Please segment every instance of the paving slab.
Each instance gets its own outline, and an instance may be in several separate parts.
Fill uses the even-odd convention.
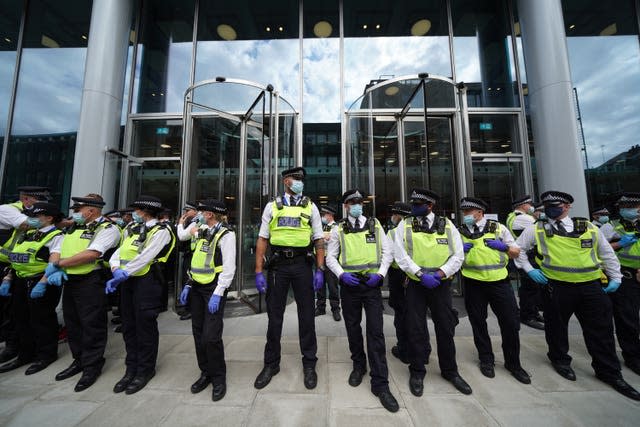
[[[75,426],[93,413],[102,404],[93,402],[80,402],[74,401],[56,402],[48,401],[44,402],[36,401],[32,401],[24,406],[14,414],[12,418],[6,424],[7,427],[20,426],[33,426],[62,427]]]
[[[543,407],[529,408],[524,406],[519,408],[501,408],[491,407],[486,409],[490,414],[501,426],[538,427],[543,423],[547,426],[568,427],[578,427],[583,425],[580,421],[572,417],[572,414],[567,414],[567,411],[561,408],[549,407]]]
[[[412,424],[411,418],[407,410],[402,408],[396,413],[389,413],[385,408],[376,409],[372,408],[368,409],[360,408],[338,408],[331,409],[329,426],[334,427],[369,427],[378,425],[388,427],[404,427]]]
[[[478,402],[473,396],[466,396],[460,394],[451,396],[433,396],[433,395],[418,397],[411,395],[411,398],[405,398],[407,409],[415,426],[420,426],[427,425],[436,427],[443,426],[449,427],[474,425],[474,427],[497,426],[496,422],[484,408]]]
[[[564,393],[561,392],[549,393],[549,397],[560,407],[571,414],[571,417],[586,427],[592,426],[594,427],[609,426],[607,427],[620,426],[629,427],[634,426],[638,426],[640,418],[640,403],[629,399],[615,392],[603,391],[588,391],[584,392]]]
[[[328,379],[329,375],[328,371],[327,364],[323,359],[319,359],[316,366],[316,370],[318,378],[316,389],[310,390],[306,389],[303,380],[304,378],[301,358],[299,355],[283,354],[281,357],[280,368],[280,372],[272,378],[271,382],[263,389],[258,392],[259,394],[265,392],[309,394],[319,394],[328,392]],[[254,372],[253,380],[247,385],[253,387],[253,381],[263,367],[261,365],[260,368]]]
[[[244,426],[249,412],[249,407],[222,407],[214,405],[205,406],[203,405],[192,406],[188,405],[182,405],[173,409],[169,415],[158,425],[163,426],[171,427],[180,426],[199,427],[222,426],[227,427]]]
[[[246,424],[247,427],[318,427],[328,425],[329,412],[326,400],[326,396],[309,394],[281,393],[268,392],[266,393],[260,392],[256,397]]]
[[[361,384],[357,387],[353,387],[348,384],[348,378],[352,370],[352,363],[329,363],[329,390],[330,405],[332,409],[339,408],[382,408],[381,404],[378,398],[371,393],[370,379],[369,370],[365,376]],[[401,407],[404,406],[398,386],[391,380],[389,386],[391,392],[396,398]]]

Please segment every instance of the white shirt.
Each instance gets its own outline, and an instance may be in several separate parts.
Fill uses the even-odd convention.
[[[610,280],[620,281],[622,277],[620,270],[620,264],[614,251],[599,228],[598,228],[598,244],[596,250],[601,262],[601,266]],[[534,269],[528,259],[526,252],[535,247],[535,235],[536,225],[535,224],[526,228],[518,238],[516,242],[521,249],[519,257],[515,259],[516,266],[528,273]],[[566,231],[573,232],[573,221],[569,216],[565,216],[561,221]],[[550,224],[557,229],[556,220],[548,219]]]
[[[324,235],[322,227],[322,223],[320,214],[316,204],[312,202],[311,209],[312,213],[311,218],[312,236],[311,240],[314,241],[319,239],[323,239]],[[259,232],[259,236],[269,240],[270,235],[269,224],[273,217],[272,212],[273,206],[273,202],[269,202],[265,207],[263,211],[260,229]],[[291,199],[292,196],[285,192],[283,204],[290,205]],[[303,195],[299,197],[302,199]]]
[[[58,252],[62,242],[63,236],[62,234],[58,234],[49,240],[44,246],[48,248],[50,253]],[[55,225],[49,225],[51,226],[46,226],[39,229],[40,232],[47,232],[55,229]]]
[[[447,278],[453,276],[460,268],[464,260],[464,254],[462,241],[459,232],[450,220],[446,220],[451,229],[451,234],[453,241],[454,252],[439,269],[442,270]],[[394,254],[396,262],[403,271],[407,273],[415,274],[422,269],[411,259],[405,249],[405,242],[404,233],[397,233],[394,243]],[[431,227],[435,218],[434,212],[430,212],[426,217],[428,226]],[[405,218],[397,225],[397,229],[404,230],[405,224]]]
[[[178,224],[177,227],[177,231],[176,231],[178,239],[181,241],[185,241],[189,240],[193,237],[192,230],[193,230],[199,225],[194,221],[193,221],[186,227],[184,227],[184,224]]]
[[[136,273],[152,262],[153,260],[158,254],[171,240],[171,236],[170,232],[166,227],[153,234],[145,243],[143,250],[124,266],[123,270],[132,275]],[[120,247],[113,254],[109,261],[112,268],[120,268]],[[144,223],[148,230],[158,222],[158,220],[154,218]],[[125,232],[125,238],[129,235],[127,229]]]
[[[330,233],[330,238],[328,244],[326,260],[327,267],[338,277],[344,273],[344,271],[338,260],[340,253],[340,240],[338,231],[340,227],[333,227]],[[378,273],[384,277],[387,273],[390,266],[393,260],[393,247],[391,242],[382,229],[380,229],[381,233],[376,233],[376,238],[380,239],[381,247],[381,262]],[[358,222],[360,227],[366,226],[367,217],[360,215],[358,218]],[[355,219],[348,215],[348,221],[353,225],[355,225]]]
[[[532,224],[534,224],[536,220],[534,217],[524,212],[517,210],[513,212],[519,212],[521,213],[516,215],[511,228],[515,231],[523,230]]]
[[[505,244],[510,247],[518,247],[511,233],[506,226],[501,224],[499,238]],[[484,217],[479,220],[476,224],[480,231],[482,231],[487,223],[487,219]],[[465,225],[469,231],[473,232],[474,225]]]
[[[20,227],[23,223],[27,221],[27,216],[20,211],[20,210],[13,206],[7,204],[3,205],[0,205],[0,230],[4,230],[13,229]]]
[[[99,252],[101,256],[108,250],[119,245],[120,239],[120,232],[116,226],[113,225],[106,228],[98,228],[96,233],[93,239],[87,248],[87,250],[93,250]],[[101,222],[105,219],[101,216],[87,225],[97,222]],[[58,248],[52,252],[60,253],[61,248]],[[63,235],[63,240],[65,236]]]

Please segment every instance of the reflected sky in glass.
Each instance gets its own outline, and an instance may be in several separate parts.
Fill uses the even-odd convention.
[[[304,74],[303,87],[303,119],[305,123],[333,123],[340,122],[340,98],[339,39],[335,38],[316,39],[304,39],[303,46],[303,70]]]
[[[13,79],[16,56],[16,51],[0,51],[0,139],[4,136],[6,129],[6,125]]]

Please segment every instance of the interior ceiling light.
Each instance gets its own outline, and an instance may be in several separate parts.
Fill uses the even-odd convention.
[[[83,40],[87,40],[87,36],[86,35],[82,35],[81,37]]]
[[[431,27],[431,21],[427,19],[421,19],[414,23],[411,28],[411,34],[414,36],[423,36],[428,33]]]
[[[396,95],[399,91],[399,87],[393,85],[388,87],[384,91],[387,96],[392,96]]]
[[[367,24],[365,24],[361,27],[364,29],[367,29],[368,28]]]
[[[381,25],[380,27],[380,24],[377,24],[376,27],[376,29],[380,29]]]
[[[615,23],[612,24],[604,28],[600,33],[601,36],[606,36],[613,35],[617,33],[617,24]]]
[[[266,30],[268,32],[272,31],[271,30],[270,27],[266,27],[265,31]]]
[[[519,22],[515,22],[514,27],[514,31],[516,36],[520,36],[520,26]]]
[[[575,24],[573,24],[569,26],[569,29],[574,29],[575,28]]]
[[[314,25],[313,32],[317,37],[322,38],[326,38],[330,36],[332,32],[332,26],[329,22],[325,21],[319,21]]]
[[[281,32],[284,30],[282,26],[278,27],[278,30]]]
[[[61,46],[56,41],[49,37],[45,35],[42,35],[41,40],[41,44],[46,47],[53,48],[58,48]]]
[[[230,41],[230,40],[234,40],[237,38],[237,34],[234,28],[229,25],[225,24],[221,24],[217,26],[217,33],[222,39]]]
[[[161,148],[165,148],[166,149],[171,148],[171,145],[167,144],[164,144],[164,143],[160,145]]]

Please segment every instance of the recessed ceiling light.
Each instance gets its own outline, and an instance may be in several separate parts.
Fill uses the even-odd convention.
[[[362,28],[365,29],[369,28],[368,27],[367,23],[366,25],[365,23]]]
[[[87,36],[86,35],[82,35],[81,37],[83,40],[87,40]]]
[[[272,31],[271,30],[270,27],[266,27],[265,31],[266,30],[268,32]]]
[[[225,24],[221,24],[217,26],[217,33],[222,39],[227,40],[234,40],[237,38],[237,34],[233,27],[229,25]]]
[[[385,92],[385,94],[389,96],[393,96],[397,94],[399,91],[399,87],[394,85],[387,87],[384,92]]]
[[[380,24],[377,24],[376,27],[376,29],[380,29]]]
[[[165,143],[161,144],[160,145],[161,148],[165,148],[166,149],[171,148],[171,145],[167,144],[163,144]]]
[[[569,26],[569,29],[574,29],[575,28],[575,24],[573,24]]]
[[[329,22],[325,21],[318,21],[314,26],[313,31],[316,36],[320,38],[325,38],[330,36],[332,32],[332,26]]]
[[[431,27],[431,21],[427,19],[421,19],[414,23],[412,27],[411,28],[411,34],[414,36],[422,36],[428,33]]]
[[[282,26],[278,27],[278,30],[281,32],[284,30]]]

